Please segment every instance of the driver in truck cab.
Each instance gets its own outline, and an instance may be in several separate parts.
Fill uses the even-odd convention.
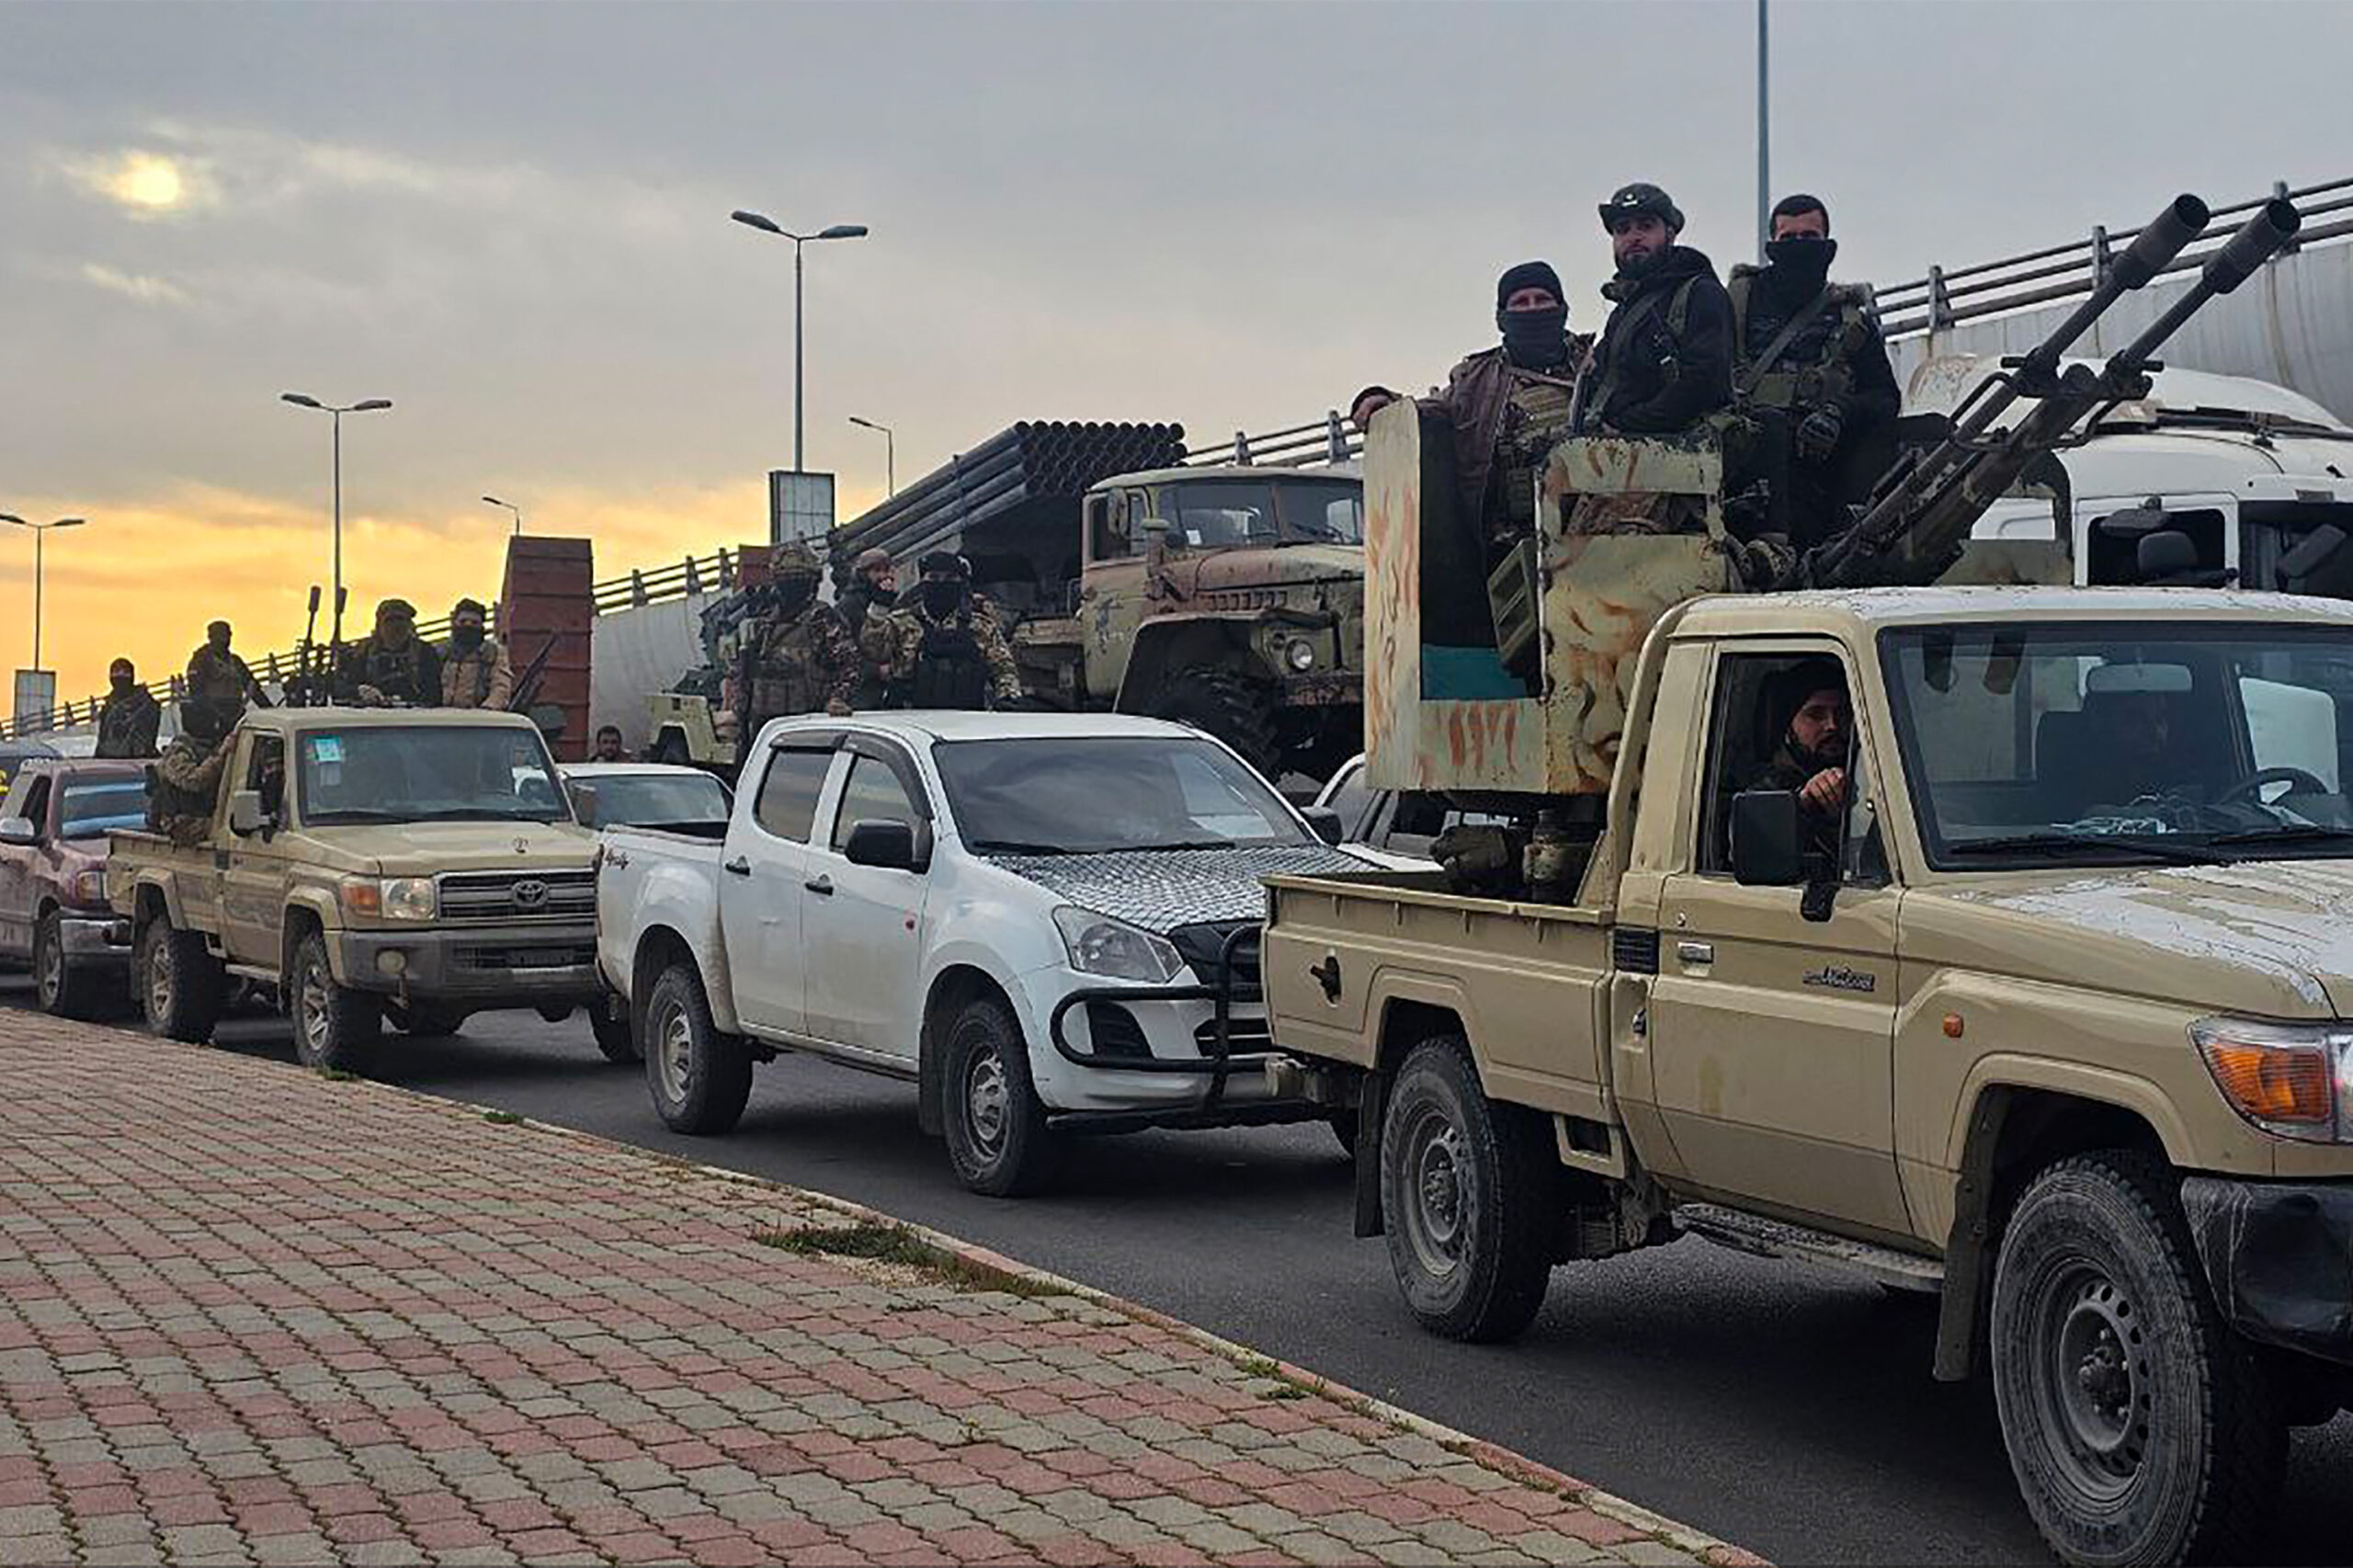
[[[1779,719],[1779,743],[1747,787],[1752,790],[1795,792],[1804,820],[1808,858],[1836,865],[1848,793],[1847,774],[1854,723],[1844,667],[1833,658],[1807,659],[1789,670],[1768,690]]]

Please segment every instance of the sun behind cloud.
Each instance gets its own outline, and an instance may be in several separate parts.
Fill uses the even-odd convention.
[[[117,153],[73,160],[66,164],[66,172],[85,190],[119,206],[132,217],[172,217],[210,202],[212,191],[207,173],[199,162],[134,147]]]

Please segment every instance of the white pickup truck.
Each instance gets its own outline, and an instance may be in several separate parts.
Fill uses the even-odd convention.
[[[1111,715],[924,712],[775,721],[755,744],[723,835],[616,826],[605,832],[597,886],[599,968],[628,1006],[656,1109],[675,1131],[722,1133],[741,1118],[754,1064],[792,1049],[917,1083],[920,1125],[945,1138],[957,1176],[973,1190],[1002,1197],[1033,1190],[1049,1178],[1063,1133],[1328,1119],[1329,1111],[1273,1095],[1255,950],[1266,876],[1363,870],[1222,743],[1173,722]]]

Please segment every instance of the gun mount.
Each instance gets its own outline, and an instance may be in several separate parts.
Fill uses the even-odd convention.
[[[2236,288],[2296,233],[2301,217],[2286,200],[2269,201],[2204,263],[2199,283],[2102,366],[2063,362],[2066,353],[2118,301],[2167,269],[2209,222],[2207,205],[2185,194],[2140,232],[2095,291],[2034,350],[2013,359],[1930,437],[1904,449],[1859,511],[1812,534],[1827,541],[1798,558],[1776,539],[1742,539],[1726,528],[1722,456],[1706,437],[1572,437],[1554,447],[1537,480],[1535,539],[1497,546],[1455,511],[1451,443],[1443,426],[1405,401],[1376,415],[1366,447],[1366,744],[1369,782],[1379,788],[1435,791],[1537,819],[1539,840],[1597,818],[1615,769],[1636,662],[1651,629],[1674,605],[1704,594],[1927,584],[1954,572],[1972,528],[1991,504],[2049,472],[2052,458],[2107,407],[2146,394],[2159,347],[2202,306]]]

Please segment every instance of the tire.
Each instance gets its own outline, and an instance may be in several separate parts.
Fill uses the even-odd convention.
[[[1552,1265],[1551,1232],[1558,1224],[1561,1196],[1558,1162],[1534,1112],[1489,1101],[1481,1087],[1467,1042],[1458,1034],[1427,1039],[1409,1053],[1392,1087],[1382,1134],[1379,1187],[1393,1271],[1410,1309],[1425,1329],[1448,1338],[1478,1342],[1508,1340],[1526,1329],[1542,1304]]]
[[[343,985],[334,981],[324,935],[314,931],[304,936],[297,947],[288,983],[287,1000],[298,1061],[307,1068],[364,1075],[370,1068],[383,1021],[383,1006],[377,996]]]
[[[672,1131],[692,1135],[720,1134],[737,1125],[749,1097],[753,1061],[742,1045],[716,1028],[700,979],[689,963],[676,962],[668,967],[656,982],[646,1006],[647,1046],[643,1057],[648,1084],[656,1110]]]
[[[634,1036],[629,1006],[618,995],[607,994],[590,1006],[587,1010],[595,1040],[600,1051],[608,1061],[617,1063],[634,1064],[642,1060],[642,1051]]]
[[[1017,1022],[1001,1002],[987,996],[967,1004],[949,1025],[943,1047],[941,1120],[952,1168],[967,1189],[990,1197],[1017,1197],[1034,1193],[1048,1184],[1059,1164],[1060,1142],[1048,1125],[1045,1108],[1035,1092],[1026,1043]]]
[[[2259,1353],[2228,1329],[2211,1302],[2178,1205],[2178,1178],[2157,1158],[2115,1150],[2069,1158],[2040,1172],[2026,1188],[2009,1220],[1998,1251],[1989,1325],[1996,1413],[2026,1507],[2057,1557],[2080,1565],[2258,1560],[2286,1459],[2286,1423]]]
[[[36,926],[32,956],[37,1001],[43,1011],[56,1017],[76,1019],[95,1018],[100,1012],[102,983],[87,968],[77,969],[66,962],[63,946],[61,915],[53,909],[43,915]]]
[[[221,1017],[224,971],[207,949],[201,934],[176,930],[165,916],[157,915],[141,928],[136,952],[136,989],[146,1028],[161,1037],[191,1043],[209,1042]]]
[[[1276,739],[1271,710],[1275,703],[1267,688],[1230,667],[1204,665],[1183,667],[1164,678],[1148,707],[1150,715],[1192,725],[1222,740],[1270,781],[1280,772],[1281,749]]]
[[[1358,1113],[1352,1108],[1333,1113],[1327,1119],[1327,1124],[1336,1141],[1344,1153],[1353,1160],[1356,1149],[1358,1126]]]

